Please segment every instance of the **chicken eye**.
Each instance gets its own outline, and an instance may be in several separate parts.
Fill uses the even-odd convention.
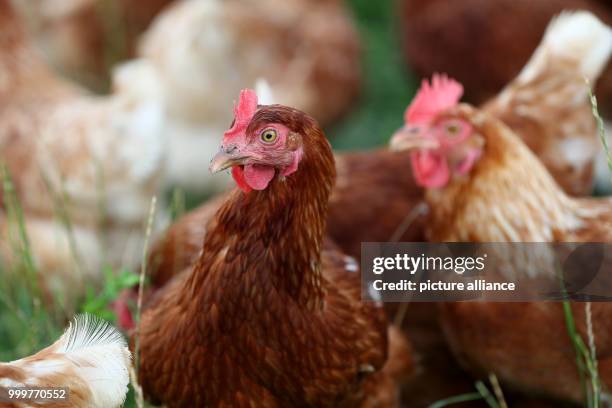
[[[262,132],[260,137],[263,142],[266,143],[272,143],[276,141],[278,135],[275,129],[269,128],[271,129],[267,129]]]
[[[445,126],[446,133],[451,136],[456,136],[460,134],[462,130],[462,128],[460,124],[456,123],[450,123]]]

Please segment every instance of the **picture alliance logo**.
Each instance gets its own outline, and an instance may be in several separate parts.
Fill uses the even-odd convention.
[[[403,301],[409,298],[427,301],[435,301],[434,289],[441,300],[462,300],[476,297],[483,300],[514,301],[565,300],[612,300],[612,245],[604,243],[516,243],[363,243],[362,250],[363,287],[385,293],[389,288],[394,287],[394,294],[387,293],[389,301]],[[511,284],[514,288],[510,295],[504,288]],[[488,288],[501,287],[499,293]],[[407,294],[397,292],[406,290]],[[437,283],[441,285],[428,287]]]
[[[461,275],[467,272],[480,272],[486,269],[485,261],[488,255],[486,253],[480,256],[448,256],[444,257],[440,256],[428,256],[421,254],[415,257],[405,253],[387,257],[375,257],[373,260],[372,270],[374,274],[379,275],[387,271],[402,271],[413,275],[418,272],[437,271],[446,271],[455,273]]]

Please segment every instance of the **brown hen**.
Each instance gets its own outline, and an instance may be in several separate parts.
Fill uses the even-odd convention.
[[[171,280],[150,299],[138,329],[140,352],[139,377],[147,396],[170,407],[197,406],[357,406],[365,403],[366,393],[379,383],[385,384],[386,371],[380,371],[387,357],[387,329],[382,307],[362,302],[357,264],[331,248],[322,252],[328,200],[335,177],[334,161],[329,144],[314,121],[299,111],[278,105],[257,107],[257,99],[252,91],[244,91],[236,109],[235,125],[225,133],[222,148],[210,166],[215,172],[230,167],[240,189],[231,192],[208,225],[200,256],[193,265]],[[387,375],[397,375],[397,369],[390,367]]]
[[[612,199],[573,199],[565,194],[535,156],[507,126],[486,112],[466,105],[456,106],[461,93],[461,85],[444,78],[437,78],[431,86],[422,88],[410,109],[409,121],[417,129],[411,134],[404,132],[396,134],[390,144],[396,150],[410,150],[413,169],[418,182],[427,189],[426,198],[431,210],[431,218],[427,228],[428,238],[434,241],[451,242],[612,242]],[[502,303],[467,302],[442,304],[441,315],[445,334],[455,354],[466,368],[479,375],[494,372],[506,387],[530,394],[542,394],[578,403],[582,397],[582,390],[576,366],[576,356],[566,329],[561,303]],[[608,334],[612,306],[604,302],[593,304],[593,327],[602,382],[608,386],[612,384],[609,368],[612,346]],[[575,304],[574,309],[579,333],[585,337],[584,305]],[[556,276],[543,277],[556,280]]]

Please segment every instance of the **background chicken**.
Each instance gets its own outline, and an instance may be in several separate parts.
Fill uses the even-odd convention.
[[[249,1],[206,1],[188,0],[177,2],[164,11],[155,21],[142,40],[139,55],[143,60],[129,63],[117,70],[117,81],[132,87],[143,87],[143,69],[149,72],[152,66],[156,82],[160,82],[170,120],[166,132],[169,143],[168,182],[193,192],[205,192],[226,186],[228,179],[207,177],[207,158],[215,153],[222,133],[232,119],[224,107],[233,102],[233,97],[241,88],[254,85],[257,79],[262,77],[268,80],[279,103],[295,106],[308,112],[323,123],[328,123],[344,113],[358,95],[360,82],[359,43],[357,34],[342,2],[334,1],[315,2],[308,0],[285,1],[281,0]]]
[[[80,315],[75,317],[63,335],[52,345],[31,356],[7,363],[0,363],[0,393],[3,401],[8,401],[8,387],[45,387],[70,389],[66,400],[59,400],[43,404],[28,404],[24,401],[11,403],[0,402],[0,408],[16,408],[38,406],[53,408],[118,408],[123,406],[128,390],[131,354],[123,337],[115,328],[106,322],[90,315]]]
[[[97,90],[106,89],[110,79],[109,70],[116,63],[134,55],[139,36],[148,26],[158,12],[173,0],[40,0],[35,2],[14,0],[20,15],[25,21],[34,38],[34,42],[56,70]]]
[[[410,150],[413,170],[418,183],[427,189],[426,197],[432,216],[427,226],[428,239],[440,242],[612,242],[612,199],[572,199],[565,194],[534,155],[509,128],[486,112],[466,105],[457,105],[463,89],[457,82],[439,77],[431,85],[425,84],[409,108],[408,122],[416,129],[413,133],[401,132],[392,137],[391,146],[397,150]],[[583,397],[574,351],[565,322],[561,303],[501,303],[465,302],[443,304],[441,315],[446,336],[455,354],[464,365],[478,375],[495,373],[507,387],[533,394],[542,394],[578,403]],[[593,326],[602,383],[609,387],[612,383],[608,369],[611,344],[608,339],[611,305],[602,302],[593,305]],[[584,306],[575,303],[574,308],[580,335],[585,336]],[[556,282],[557,276],[549,276],[550,280]]]
[[[331,247],[322,252],[327,203],[335,175],[334,162],[329,144],[315,122],[300,111],[278,105],[258,107],[255,92],[246,90],[241,93],[233,127],[224,134],[222,148],[212,161],[212,172],[230,168],[239,188],[232,192],[209,224],[201,255],[194,265],[173,279],[151,298],[138,329],[141,362],[139,377],[145,391],[155,400],[174,406],[189,404],[218,406],[227,405],[269,405],[358,406],[366,397],[363,391],[387,382],[379,378],[386,356],[387,340],[384,315],[380,306],[360,302],[360,279],[355,265]]]
[[[11,265],[3,264],[3,273],[8,273],[28,247],[45,286],[53,292],[60,291],[67,303],[79,294],[86,283],[99,282],[102,264],[118,267],[136,265],[142,248],[145,222],[148,216],[151,199],[161,188],[164,145],[161,132],[163,121],[162,107],[157,103],[137,99],[131,94],[116,94],[106,97],[94,97],[54,76],[32,49],[8,0],[1,0],[0,5],[0,104],[0,149],[5,187],[0,223],[2,254]],[[22,208],[24,215],[22,223],[17,207]],[[20,231],[24,225],[27,238]]]

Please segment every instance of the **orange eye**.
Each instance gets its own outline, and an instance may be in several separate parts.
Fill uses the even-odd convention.
[[[266,129],[261,133],[260,137],[261,141],[268,144],[273,143],[275,142],[278,136],[278,135],[275,129],[271,128],[267,129]]]

